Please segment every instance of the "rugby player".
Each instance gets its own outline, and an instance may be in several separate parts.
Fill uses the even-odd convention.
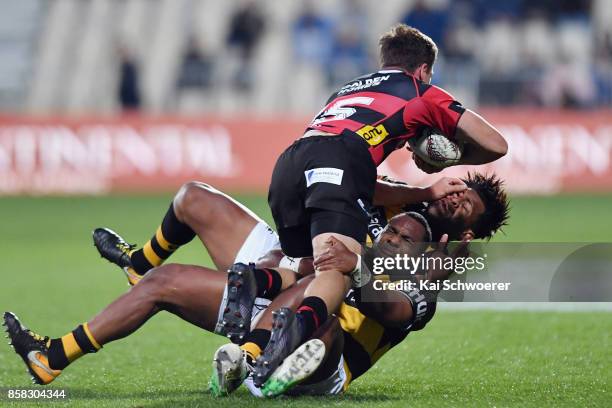
[[[59,339],[51,339],[37,335],[21,325],[16,316],[8,312],[4,314],[4,323],[14,349],[24,360],[35,382],[41,384],[48,384],[61,374],[63,369],[82,355],[98,351],[104,344],[127,336],[136,330],[158,311],[164,309],[169,311],[189,322],[209,331],[213,331],[227,278],[223,274],[211,269],[192,266],[168,264],[155,268],[133,288],[113,302],[95,317]]]
[[[326,105],[314,118],[303,135],[280,155],[273,170],[268,199],[283,253],[291,257],[314,256],[315,260],[327,250],[332,235],[357,255],[366,236],[369,210],[374,198],[377,166],[394,151],[405,146],[407,140],[418,135],[425,128],[435,128],[466,146],[459,164],[484,164],[498,159],[507,153],[507,144],[502,135],[482,117],[467,109],[440,88],[430,85],[438,47],[431,39],[414,28],[399,23],[380,39],[381,70],[350,81],[330,97]],[[351,278],[332,269],[316,272],[294,317],[292,313],[284,314],[285,323],[279,322],[281,340],[287,347],[270,347],[256,365],[257,377],[268,378],[282,360],[313,334],[341,304],[350,286]],[[416,159],[417,165],[429,172],[436,170]]]
[[[15,351],[24,359],[35,383],[48,384],[60,375],[65,367],[83,355],[98,351],[104,344],[127,336],[137,329],[159,310],[165,309],[206,330],[212,331],[219,307],[213,301],[220,302],[226,280],[223,275],[210,269],[193,266],[173,265],[169,264],[154,269],[136,286],[112,303],[98,315],[59,339],[51,339],[37,335],[22,325],[14,314],[8,312],[4,314],[4,323]],[[391,219],[388,226],[382,233],[380,242],[397,244],[397,252],[406,253],[404,241],[429,240],[431,232],[425,219],[420,214],[408,212],[399,214]],[[322,394],[335,394],[347,388],[349,382],[337,372],[338,364],[344,361],[340,352],[346,348],[336,346],[337,353],[331,355],[327,353],[329,361],[320,372],[313,377],[312,385],[305,384],[294,389],[293,393]],[[329,324],[321,332],[320,337],[325,340],[331,352],[333,343],[340,344],[339,327]],[[296,300],[309,281],[307,277],[287,291],[286,296],[278,298],[283,305],[290,299]],[[356,310],[355,301],[351,297],[339,319],[350,321]],[[215,396],[234,390],[222,382],[223,388],[219,388],[219,383],[212,381],[211,388]],[[396,315],[403,319],[408,319],[407,314],[393,313],[387,305],[384,313],[385,321],[394,321],[390,316]],[[248,374],[245,355],[237,345],[230,344],[237,348],[239,361],[245,369],[244,373]],[[390,340],[403,339],[408,333],[410,328],[405,327]],[[378,327],[369,327],[366,335],[379,336]],[[391,304],[402,310],[412,306],[401,301]],[[249,389],[256,397],[262,394],[249,381]],[[229,357],[232,350],[226,347],[217,353]],[[355,349],[352,361],[360,361],[363,356]],[[53,350],[53,341],[58,341],[62,351]],[[412,322],[423,327],[426,322],[424,318]],[[326,356],[324,346],[320,353],[321,360]],[[322,375],[326,376],[321,382],[316,380]],[[242,376],[235,386],[241,385]],[[329,375],[329,366],[334,368]]]
[[[165,265],[150,272],[130,291],[116,300],[97,316],[61,337],[53,339],[41,336],[25,328],[12,313],[4,313],[4,324],[16,351],[22,358],[36,383],[46,384],[54,380],[68,364],[87,353],[96,352],[103,344],[129,335],[160,310],[166,310],[197,326],[209,331],[215,330],[227,284],[227,275],[208,268],[182,265]],[[212,187],[194,183],[189,183],[182,188],[176,198],[184,199],[188,196],[193,206],[203,198],[217,210],[222,207],[232,212],[234,216],[221,232],[226,235],[232,235],[234,229],[245,231],[242,243],[234,253],[216,254],[216,262],[229,264],[238,259],[238,255],[250,246],[258,246],[260,253],[252,252],[252,259],[257,259],[268,251],[254,236],[263,237],[255,231],[264,231],[264,238],[268,233],[267,228],[256,229],[261,221],[243,206]],[[458,218],[474,219],[475,223],[493,231],[503,224],[505,213],[499,213],[505,203],[500,181],[493,177],[469,176],[465,181],[471,192],[475,192],[479,204],[465,212],[457,213],[468,194],[461,194],[463,198],[452,198]],[[263,347],[269,338],[269,328],[252,331],[260,334],[257,341],[265,340]],[[263,263],[278,265],[279,253],[273,261],[264,259]],[[246,221],[255,226],[250,231],[239,223]],[[244,343],[245,348],[260,347],[253,343]],[[214,229],[213,221],[201,224]],[[274,248],[279,245],[277,241],[268,247]],[[203,210],[202,215],[216,212]],[[224,219],[220,213],[214,220]],[[471,225],[466,224],[466,231],[471,229]],[[398,187],[389,185],[390,190]],[[258,302],[254,301],[256,312]],[[478,213],[476,208],[484,209]],[[485,231],[479,228],[474,231]]]
[[[130,284],[134,285],[150,270],[166,261],[179,247],[188,243],[197,235],[206,248],[218,270],[227,271],[233,263],[246,263],[254,261],[267,249],[279,247],[277,236],[268,225],[248,208],[215,188],[202,182],[192,181],[181,186],[152,238],[138,250],[135,245],[129,244],[110,230],[102,228],[94,230],[94,243],[103,257],[118,265],[123,269]],[[388,212],[399,212],[400,208],[406,205],[419,205],[423,202],[435,203],[453,194],[466,192],[465,200],[476,199],[475,191],[470,192],[464,181],[456,178],[443,177],[435,183],[425,188],[409,186],[405,183],[395,181],[383,176],[376,183],[375,203],[377,211],[387,208]],[[440,210],[443,206],[436,204],[431,210],[433,217],[439,218],[446,224],[452,220],[444,220]],[[285,287],[293,283],[291,273],[281,277],[286,279]],[[377,212],[378,220],[372,220],[373,226],[384,218]],[[461,227],[461,232],[470,232],[466,229]],[[474,211],[472,216],[477,216],[479,211]],[[459,236],[452,235],[455,240]]]
[[[402,341],[410,332],[424,328],[435,312],[435,297],[426,298],[417,291],[404,292],[386,291],[378,293],[376,302],[361,302],[361,289],[350,291],[344,300],[337,315],[315,332],[314,339],[307,342],[288,357],[261,389],[255,385],[253,379],[247,376],[250,372],[248,358],[242,358],[239,346],[230,343],[220,347],[215,354],[211,382],[211,389],[215,395],[222,395],[232,392],[246,379],[246,385],[254,396],[272,396],[285,392],[292,387],[290,395],[334,395],[345,391],[353,380],[365,373],[384,353]],[[374,250],[380,249],[381,253],[410,255],[417,256],[426,249],[426,243],[431,242],[431,229],[423,216],[414,212],[404,212],[391,218],[374,244]],[[308,284],[314,276],[310,275],[279,295],[265,311],[256,327],[271,326],[270,319],[275,317],[272,311],[282,306],[276,316],[286,313],[300,303]],[[355,263],[354,254],[338,240],[331,248],[328,267],[334,267],[349,273]],[[441,247],[445,246],[448,235],[444,235],[440,243]],[[277,339],[272,337],[269,342],[278,346]],[[304,380],[300,385],[296,385],[300,380]]]

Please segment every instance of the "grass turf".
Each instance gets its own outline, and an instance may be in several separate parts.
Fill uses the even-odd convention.
[[[84,357],[66,370],[51,387],[67,389],[70,406],[237,406],[309,406],[320,403],[348,406],[610,406],[612,383],[611,345],[612,319],[609,313],[443,311],[438,313],[426,330],[411,334],[406,341],[391,351],[369,372],[353,384],[345,396],[331,399],[308,398],[256,401],[243,390],[228,399],[214,400],[206,392],[212,353],[224,340],[181,322],[177,317],[161,313],[128,339],[108,344],[98,355]],[[143,242],[153,233],[169,203],[171,196],[139,197],[114,197],[44,198],[0,198],[0,255],[3,260],[0,290],[0,311],[9,310],[16,312],[28,326],[43,334],[61,336],[95,314],[127,288],[121,272],[99,258],[91,243],[90,231],[98,225],[115,228],[131,241]],[[498,241],[612,241],[612,219],[608,216],[612,196],[562,196],[550,198],[520,197],[513,200],[512,223]],[[6,388],[32,388],[23,364],[7,345],[0,345],[0,406],[7,404]],[[172,261],[210,264],[210,260],[197,241],[178,251]],[[265,200],[258,196],[240,196],[240,200],[269,221]]]

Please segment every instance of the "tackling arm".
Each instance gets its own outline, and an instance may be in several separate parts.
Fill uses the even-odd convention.
[[[405,327],[412,321],[414,316],[412,303],[408,296],[403,292],[392,290],[377,291],[376,296],[378,300],[370,302],[360,302],[359,309],[364,315],[373,319],[386,327]]]
[[[413,319],[413,301],[409,299],[410,295],[402,292],[391,290],[385,291],[376,291],[376,302],[363,302],[359,301],[359,310],[365,315],[375,320],[386,327],[406,327]],[[348,274],[355,269],[358,257],[339,241],[333,238],[327,251],[314,261],[315,270],[325,270],[334,268]],[[362,288],[356,290],[358,298],[362,290],[368,290],[373,291],[372,284],[372,280]]]
[[[387,181],[378,179],[376,183],[373,204],[392,207],[393,206],[402,206],[412,204],[417,204],[426,201],[434,201],[443,198],[448,195],[466,190],[467,188],[464,182],[457,178],[443,177],[435,183],[428,187],[415,187],[400,183]]]

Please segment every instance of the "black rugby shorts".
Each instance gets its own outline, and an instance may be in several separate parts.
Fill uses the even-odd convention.
[[[322,233],[332,232],[348,236],[360,242],[365,240],[369,218],[368,212],[371,207],[376,180],[376,167],[371,158],[367,144],[359,138],[348,135],[338,136],[315,136],[299,139],[281,154],[274,168],[269,191],[268,200],[280,239],[283,252],[288,256],[299,257],[312,256],[312,238]]]

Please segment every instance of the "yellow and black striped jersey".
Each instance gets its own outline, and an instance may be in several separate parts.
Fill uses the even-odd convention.
[[[360,300],[357,292],[351,290],[342,304],[337,314],[344,336],[344,347],[343,352],[345,368],[348,378],[345,387],[352,381],[362,375],[378,361],[386,352],[406,338],[411,331],[421,330],[431,319],[435,313],[436,303],[426,301],[426,297],[417,290],[409,292],[403,292],[411,303],[413,310],[413,319],[409,321],[402,327],[386,327],[372,318],[365,316],[359,309]]]
[[[364,315],[359,309],[360,297],[357,292],[351,290],[342,304],[337,314],[344,336],[344,348],[343,352],[345,367],[348,377],[344,387],[371,368],[386,352],[406,338],[410,332],[422,329],[434,315],[436,306],[435,302],[428,302],[422,294],[415,290],[405,294],[412,305],[413,311],[413,320],[406,323],[405,327],[397,328],[385,327],[375,320]],[[368,245],[375,241],[387,224],[389,219],[402,212],[422,209],[424,206],[398,207],[385,207],[380,206],[370,209],[370,222],[368,228]]]

